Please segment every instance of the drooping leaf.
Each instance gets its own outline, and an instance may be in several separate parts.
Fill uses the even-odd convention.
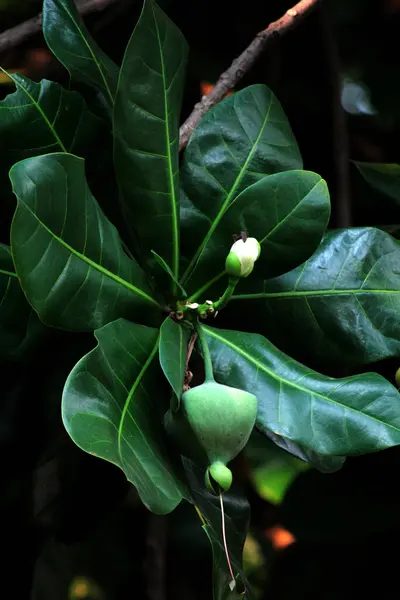
[[[18,202],[11,229],[11,245],[17,273],[29,302],[46,324],[73,330],[93,330],[121,316],[146,322],[158,305],[152,297],[143,273],[136,262],[124,253],[117,231],[104,215],[90,192],[85,179],[84,161],[72,155],[58,153],[27,159],[16,164],[9,173]]]
[[[159,354],[160,364],[165,376],[170,384],[176,396],[176,408],[179,408],[180,399],[182,394],[186,368],[187,352],[190,335],[190,330],[182,324],[179,324],[169,317],[167,317],[161,327],[160,333]]]
[[[127,47],[121,69],[115,104],[114,119],[115,148],[114,161],[122,196],[127,223],[138,232],[141,240],[149,252],[152,248],[167,261],[176,279],[179,274],[179,163],[178,150],[179,122],[187,49],[185,40],[180,32],[153,0],[145,0],[141,15]]]
[[[236,600],[250,598],[251,594],[249,585],[245,586],[244,581],[238,567],[234,568],[235,580],[235,587],[230,587],[233,583],[229,570],[223,566],[227,561],[226,555],[223,545],[223,541],[218,536],[212,527],[204,524],[203,528],[210,542],[212,548],[213,562],[213,600]]]
[[[267,175],[283,171],[302,168],[302,160],[289,124],[277,99],[268,88],[262,85],[253,85],[233,95],[219,103],[205,115],[191,137],[185,152],[181,172],[182,190],[181,199],[182,243],[183,255],[193,256],[182,278],[182,284],[187,281],[193,269],[197,264],[228,207],[243,190]],[[225,241],[228,246],[232,238]]]
[[[258,402],[257,428],[262,431],[271,431],[323,455],[342,456],[372,452],[400,444],[400,394],[387,380],[375,373],[368,373],[340,379],[334,379],[320,374],[302,365],[278,350],[265,338],[259,335],[205,327],[209,342],[217,381],[250,391],[257,396]]]
[[[334,456],[319,454],[310,448],[305,446],[300,445],[271,431],[264,429],[263,433],[280,448],[311,465],[313,467],[322,473],[332,473],[341,469],[346,459],[344,456]]]
[[[16,91],[6,96],[4,100],[0,101],[0,144],[2,160],[6,159],[9,165],[21,159],[53,151],[58,152],[62,151],[85,155],[93,136],[101,121],[88,110],[83,99],[78,93],[66,90],[58,84],[44,79],[39,84],[21,75],[11,73],[10,77],[16,86]]]
[[[222,535],[222,526],[220,502],[219,497],[208,492],[204,485],[204,473],[189,460],[185,458],[183,460],[186,474],[194,503],[200,513],[204,529],[211,543],[213,555],[213,600],[236,600],[241,597],[245,600],[252,600],[253,596],[250,586],[242,570],[242,561],[243,549],[249,527],[250,515],[250,507],[248,501],[240,491],[236,489],[235,483],[228,493],[223,493],[227,546],[238,587],[231,593],[229,586],[231,579],[227,564]],[[243,586],[246,590],[245,595],[240,596]]]
[[[14,204],[8,172],[14,163],[25,158],[51,152],[69,151],[82,156],[86,156],[97,140],[103,123],[88,110],[84,101],[78,93],[65,90],[59,84],[45,80],[36,83],[18,74],[10,75],[17,89],[0,101],[0,187],[3,205],[7,202],[14,210]]]
[[[232,242],[232,232],[246,231],[248,235],[257,239],[261,246],[261,254],[255,266],[254,275],[262,273],[262,277],[270,277],[283,273],[300,264],[312,254],[318,246],[327,226],[330,214],[329,192],[325,181],[317,174],[306,171],[297,171],[293,170],[265,177],[244,190],[228,208],[204,250],[196,273],[202,272],[203,279],[209,279],[218,272],[223,272],[226,258]]]
[[[287,336],[292,350],[302,357],[309,355],[319,360],[339,361],[345,364],[364,364],[400,354],[400,322],[398,317],[400,309],[400,244],[392,236],[378,229],[370,228],[356,228],[329,232],[315,254],[303,265],[280,277],[265,282],[261,293],[254,296],[262,303],[259,318],[268,336],[277,344]],[[242,310],[250,309],[251,305],[247,302],[242,305]]]
[[[400,204],[400,165],[396,164],[370,163],[354,161],[354,163],[363,177],[373,188],[395,200]]]
[[[85,26],[73,0],[43,0],[43,33],[47,44],[54,55],[68,70],[72,78],[91,86],[101,93],[104,100],[110,108],[113,104],[117,86],[119,70],[117,66],[99,47],[92,38]]]
[[[158,330],[141,326],[120,318],[95,332],[98,345],[78,362],[68,377],[63,393],[62,404],[63,423],[74,442],[85,451],[116,464],[123,470],[128,480],[134,484],[144,504],[152,511],[161,514],[171,512],[182,499],[181,487],[163,443],[162,416],[166,409],[162,402],[162,374],[157,360],[158,344]]]
[[[0,354],[4,357],[12,357],[17,354],[19,349],[25,338],[31,313],[31,308],[27,302],[22,290],[16,274],[10,250],[8,246],[0,243]]]

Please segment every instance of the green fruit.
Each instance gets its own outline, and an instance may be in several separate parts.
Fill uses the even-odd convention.
[[[254,426],[257,412],[257,399],[253,394],[239,389],[219,384],[213,381],[206,381],[205,383],[187,391],[182,395],[181,406],[182,417],[188,424],[208,458],[210,464],[209,471],[212,478],[225,490],[229,489],[231,482],[231,472],[225,465],[238,455],[247,442]]]
[[[220,487],[225,491],[228,491],[231,486],[233,478],[232,472],[227,466],[220,462],[214,462],[207,470],[205,476],[205,482],[208,489],[216,494],[217,492],[213,483],[213,482],[217,482]]]
[[[197,438],[183,414],[182,409],[174,413],[170,408],[164,416],[164,428],[169,439],[179,453],[189,458],[197,464],[206,466],[208,463],[208,458],[203,448],[198,441]]]

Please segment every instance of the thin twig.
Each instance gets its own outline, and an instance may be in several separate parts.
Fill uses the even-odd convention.
[[[200,102],[196,104],[192,112],[180,128],[180,140],[179,149],[182,150],[187,144],[191,134],[206,112],[226,96],[228,92],[235,87],[235,86],[249,70],[265,48],[268,43],[285,34],[298,25],[322,0],[301,0],[290,9],[279,19],[271,24],[264,30],[258,33],[250,44],[239,57],[234,60],[229,68],[223,73],[222,73],[214,87],[209,94],[203,96]]]
[[[190,389],[190,384],[193,378],[193,373],[189,369],[189,364],[194,347],[198,336],[197,332],[194,332],[190,339],[188,346],[186,362],[186,366],[185,373],[183,389],[184,392]]]
[[[42,27],[42,12],[40,14],[13,27],[1,33],[0,34],[0,53],[24,43],[28,38],[40,32]],[[120,0],[78,0],[76,3],[79,11],[82,16],[98,11],[101,11],[110,6],[118,2]]]
[[[197,332],[194,332],[190,339],[188,346],[187,356],[186,363],[186,370],[188,370],[189,366],[189,364],[193,350],[198,336]]]
[[[350,172],[350,162],[349,141],[346,116],[342,104],[341,97],[342,83],[340,57],[336,38],[332,25],[331,18],[326,6],[322,5],[319,10],[322,29],[322,37],[325,47],[326,57],[330,82],[331,93],[333,146],[333,152],[336,180],[336,206],[337,210],[336,223],[337,227],[342,228],[351,227],[352,220],[351,209]]]

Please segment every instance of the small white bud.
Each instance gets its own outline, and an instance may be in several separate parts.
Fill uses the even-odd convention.
[[[253,270],[255,261],[258,259],[261,249],[259,242],[254,238],[247,238],[246,240],[240,239],[233,244],[226,260],[225,267],[228,274],[237,277],[247,277]]]

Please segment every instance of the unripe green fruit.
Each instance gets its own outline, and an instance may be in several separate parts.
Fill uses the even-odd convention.
[[[182,395],[181,404],[182,414],[205,452],[210,463],[210,473],[212,477],[223,489],[227,490],[230,486],[229,475],[230,471],[224,466],[230,461],[241,451],[247,442],[254,426],[257,412],[257,399],[253,394],[239,389],[219,384],[213,381],[206,381],[205,383],[187,391]]]
[[[170,440],[179,452],[181,454],[189,458],[197,464],[204,466],[208,465],[208,458],[204,450],[183,414],[181,410],[174,412],[172,410],[168,410],[164,417],[164,428]]]

